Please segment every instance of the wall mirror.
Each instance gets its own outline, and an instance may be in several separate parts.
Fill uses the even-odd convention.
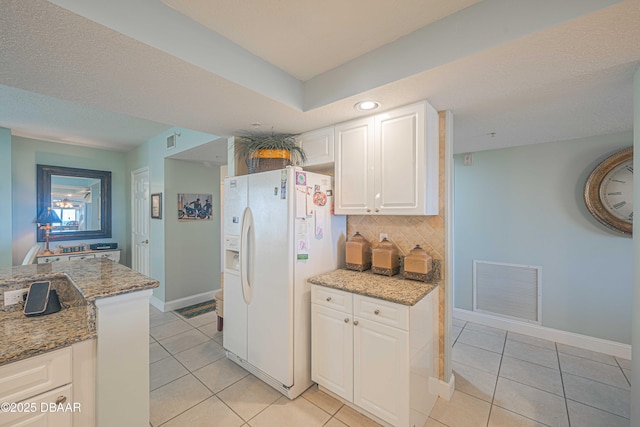
[[[61,223],[54,224],[49,236],[50,241],[76,240],[110,238],[112,234],[111,227],[111,172],[44,165],[37,165],[37,210],[38,214],[49,207],[59,215]],[[45,241],[45,230],[38,229],[38,242]]]

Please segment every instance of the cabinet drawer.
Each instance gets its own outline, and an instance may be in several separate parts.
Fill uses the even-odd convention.
[[[70,346],[65,348],[6,365],[0,367],[0,402],[17,402],[37,395],[44,392],[69,383],[72,379],[72,351]]]
[[[40,264],[55,262],[62,261],[66,261],[68,260],[68,256],[63,256],[59,256],[38,257],[37,259],[37,263]]]
[[[97,258],[107,258],[115,262],[119,262],[120,260],[120,251],[112,251],[110,252],[100,252],[95,254],[96,259]]]
[[[354,295],[354,316],[363,319],[368,319],[404,330],[408,330],[409,324],[409,307],[404,305],[359,295]]]
[[[69,261],[73,261],[82,260],[86,259],[95,258],[95,255],[93,254],[84,254],[80,255],[70,255],[68,258]]]
[[[63,409],[68,409],[66,405],[71,404],[72,409],[74,403],[72,385],[68,384],[54,390],[26,399],[21,403],[28,405],[29,411],[19,412],[0,413],[0,427],[18,426],[26,426],[69,427],[73,425],[73,413],[71,410],[59,411],[53,409],[59,409],[58,405],[51,408],[49,405],[58,402],[63,404]],[[82,408],[80,405],[79,409],[81,412]]]
[[[348,313],[352,313],[352,294],[350,293],[339,290],[316,285],[312,285],[312,296],[311,301],[313,303],[337,310]]]

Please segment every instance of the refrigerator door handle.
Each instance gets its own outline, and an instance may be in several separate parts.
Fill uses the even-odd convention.
[[[244,211],[242,216],[241,239],[240,271],[243,298],[246,304],[250,304],[252,292],[251,293],[250,273],[251,261],[250,257],[251,251],[251,235],[254,226],[252,212],[247,206]]]

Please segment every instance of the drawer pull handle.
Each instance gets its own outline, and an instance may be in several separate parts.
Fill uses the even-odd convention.
[[[354,326],[357,326],[359,323],[360,322],[356,320],[353,322]]]
[[[374,312],[375,315],[379,315],[380,314],[380,310],[378,309],[377,308]]]
[[[344,321],[345,323],[349,323],[349,318],[345,318]]]
[[[62,395],[58,397],[57,398],[55,402],[56,405],[64,404],[67,400],[67,397],[63,395]]]
[[[328,302],[330,302],[332,299],[332,297],[327,297],[326,300]]]

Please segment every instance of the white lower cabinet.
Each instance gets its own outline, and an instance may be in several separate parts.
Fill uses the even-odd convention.
[[[88,340],[71,346],[9,364],[0,367],[0,400],[3,406],[0,416],[0,427],[10,426],[49,427],[93,426],[94,400],[93,390],[95,382],[92,375],[83,375],[92,372],[95,358],[95,340]]]
[[[340,397],[367,415],[372,415],[392,426],[413,427],[423,427],[437,398],[437,391],[429,389],[430,378],[436,376],[434,363],[437,339],[434,325],[437,320],[437,303],[432,292],[411,307],[312,284],[312,379],[323,388]]]

